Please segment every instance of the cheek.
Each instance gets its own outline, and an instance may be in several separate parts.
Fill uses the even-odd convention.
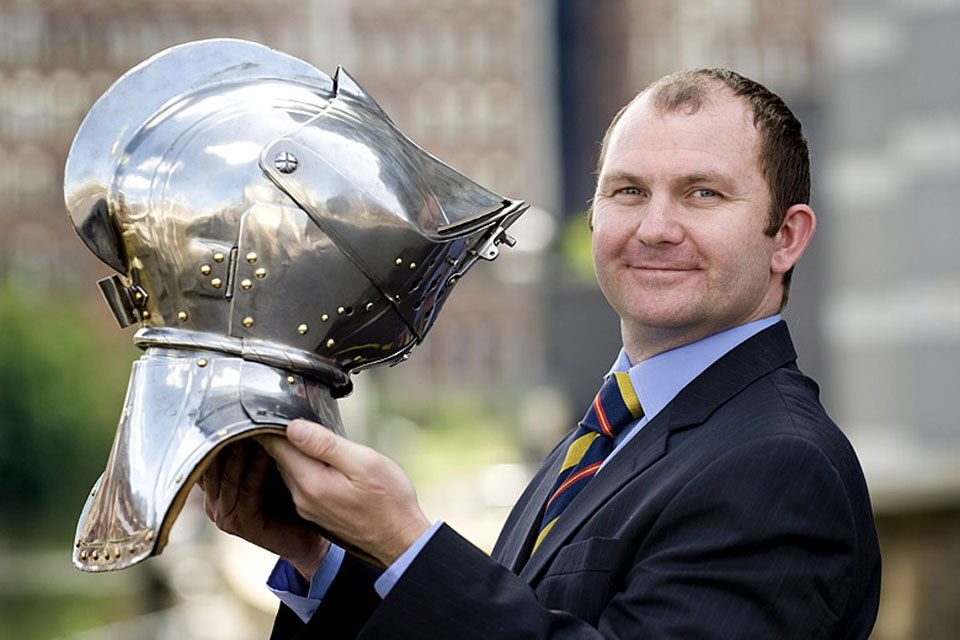
[[[611,214],[595,216],[592,237],[592,249],[595,261],[610,258],[619,255],[624,245],[629,239],[631,235],[631,230],[624,217],[611,216]]]

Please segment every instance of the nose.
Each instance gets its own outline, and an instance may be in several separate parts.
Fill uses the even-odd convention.
[[[676,216],[676,212],[667,197],[660,197],[654,196],[644,208],[636,232],[637,237],[644,245],[653,246],[664,244],[680,244],[684,238],[684,230]]]

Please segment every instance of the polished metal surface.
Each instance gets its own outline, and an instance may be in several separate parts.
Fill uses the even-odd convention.
[[[500,242],[512,243],[505,230],[527,207],[522,201],[507,200],[468,179],[409,141],[369,95],[341,68],[333,79],[304,62],[254,43],[235,40],[210,40],[181,45],[157,54],[118,79],[89,111],[74,140],[65,169],[65,201],[69,217],[85,245],[118,273],[99,284],[120,325],[137,324],[136,344],[166,354],[204,352],[207,366],[173,364],[186,356],[165,355],[162,361],[182,387],[158,380],[155,392],[189,405],[208,390],[191,376],[207,379],[213,370],[232,371],[224,359],[276,371],[281,380],[292,374],[329,389],[328,396],[339,397],[351,391],[350,371],[402,359],[423,339],[455,284],[480,259],[495,259]],[[100,542],[145,535],[165,522],[156,505],[175,505],[167,496],[146,498],[141,487],[149,475],[165,482],[174,458],[153,459],[184,438],[202,449],[188,425],[168,419],[153,392],[156,364],[152,359],[135,368],[130,393],[110,464],[99,489],[84,511],[79,530],[85,570],[102,570],[121,566]],[[155,443],[135,450],[145,470],[130,494],[122,487],[132,465],[129,441]],[[247,406],[234,406],[216,413],[231,424],[242,424]],[[188,479],[202,458],[190,455],[177,473]],[[141,430],[163,428],[166,435],[144,438]],[[277,406],[299,406],[292,397],[276,398]]]
[[[105,471],[88,497],[79,521],[73,557],[74,565],[87,572],[123,569],[161,551],[188,492],[209,461],[229,442],[260,433],[282,433],[285,425],[294,418],[313,419],[342,434],[337,404],[328,387],[310,378],[290,375],[282,370],[212,351],[152,348],[134,364],[121,418]]]

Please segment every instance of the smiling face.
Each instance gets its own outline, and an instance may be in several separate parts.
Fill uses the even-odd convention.
[[[624,344],[633,363],[652,355],[777,312],[782,290],[783,260],[777,256],[781,234],[772,237],[765,234],[770,204],[769,188],[759,166],[760,137],[745,102],[719,87],[708,102],[695,112],[658,113],[645,95],[630,106],[613,130],[598,180],[593,209],[593,252],[596,275],[605,297],[621,317]]]

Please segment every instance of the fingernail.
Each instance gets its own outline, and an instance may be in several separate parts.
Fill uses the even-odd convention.
[[[289,423],[286,430],[287,439],[295,444],[303,444],[307,440],[309,433],[309,427],[303,423],[298,421],[294,421]]]

